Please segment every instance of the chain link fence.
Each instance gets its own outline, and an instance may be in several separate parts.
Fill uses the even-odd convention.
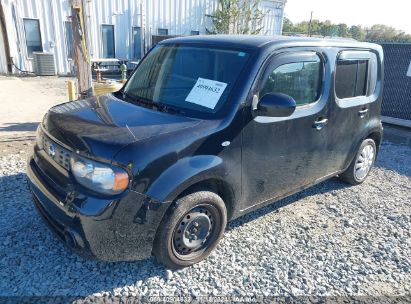
[[[385,63],[384,67],[385,69],[384,88],[382,106],[382,115],[389,117],[407,120],[411,121],[411,75],[407,77],[407,71],[409,70],[411,62],[411,43],[378,43],[383,47]]]

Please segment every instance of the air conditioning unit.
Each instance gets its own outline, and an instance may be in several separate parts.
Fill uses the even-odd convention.
[[[33,64],[34,72],[36,75],[43,76],[49,76],[56,75],[56,71],[54,59],[54,54],[52,53],[38,52],[33,52]]]

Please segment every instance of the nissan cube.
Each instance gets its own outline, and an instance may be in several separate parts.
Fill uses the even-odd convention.
[[[335,176],[350,184],[357,185],[365,181],[376,159],[382,136],[380,112],[383,83],[383,55],[381,46],[352,40],[251,36],[208,36],[170,38],[153,47],[140,62],[122,89],[116,93],[69,102],[55,106],[48,111],[38,128],[36,145],[28,163],[27,175],[35,207],[54,233],[69,247],[85,256],[106,261],[142,260],[153,254],[160,262],[171,268],[185,267],[205,259],[214,249],[222,237],[228,221]]]

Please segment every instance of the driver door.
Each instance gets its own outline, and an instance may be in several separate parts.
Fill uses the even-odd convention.
[[[245,127],[243,131],[243,172],[243,211],[255,205],[286,195],[314,182],[327,174],[328,132],[329,125],[328,116],[328,93],[324,92],[323,80],[326,76],[325,61],[324,56],[318,51],[296,51],[282,53],[273,57],[266,67],[253,90],[253,102],[252,107],[257,108],[259,100],[266,94],[271,92],[287,94],[295,99],[297,108],[290,117],[278,117],[256,116],[249,109],[245,109]]]

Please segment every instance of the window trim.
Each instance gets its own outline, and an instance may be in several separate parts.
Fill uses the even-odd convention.
[[[65,37],[65,42],[66,52],[67,60],[69,61],[73,61],[74,59],[74,32],[73,35],[73,56],[71,59],[69,56],[68,39],[66,24],[66,23],[70,23],[70,27],[72,28],[72,21],[65,20],[64,22],[63,20],[63,25]]]
[[[281,57],[279,61],[275,61],[275,64],[269,65],[264,72],[262,78],[265,82],[260,82],[258,89],[258,93],[259,103],[263,96],[259,96],[262,89],[266,84],[271,73],[281,67],[287,64],[313,62],[317,61],[319,58],[320,70],[322,66],[320,82],[319,80],[320,91],[317,99],[311,102],[299,105],[297,105],[296,110],[304,107],[308,107],[318,102],[321,98],[323,91],[322,87],[324,79],[324,63],[321,57],[315,52],[302,52],[298,54],[294,54],[288,58],[283,58],[286,60],[281,60]],[[297,61],[291,60],[298,57],[303,59]]]
[[[42,36],[41,30],[40,19],[38,18],[29,18],[23,17],[22,19],[23,21],[24,35],[26,47],[26,55],[27,59],[33,59],[33,56],[30,57],[27,47],[27,37],[26,28],[24,22],[26,20],[30,20],[37,21],[38,25],[39,32],[40,38],[40,43],[42,50],[41,52],[44,52]]]
[[[102,23],[101,26],[101,49],[102,57],[105,58],[104,55],[103,37],[103,27],[106,26],[111,26],[113,29],[113,47],[114,53],[113,57],[106,57],[109,58],[116,58],[116,52],[115,31],[115,25],[113,24]]]
[[[310,57],[317,56],[322,64],[321,89],[318,99],[314,102],[308,104],[297,106],[293,114],[287,117],[278,117],[254,116],[254,121],[261,123],[270,123],[282,121],[291,120],[302,117],[313,115],[319,112],[324,108],[328,101],[328,95],[329,85],[326,81],[327,77],[330,77],[331,72],[329,68],[329,61],[327,55],[320,47],[304,48],[296,48],[282,49],[267,58],[265,64],[263,64],[262,71],[259,76],[257,76],[255,85],[253,85],[251,98],[255,95],[257,95],[260,102],[260,97],[258,95],[263,85],[262,79],[266,78],[271,71],[272,72],[275,68],[287,63],[293,63],[292,59],[297,59],[297,62],[303,61],[300,57],[306,57],[305,61],[309,61]],[[253,111],[251,105],[250,110]]]
[[[333,89],[335,101],[340,108],[347,108],[371,103],[376,101],[380,94],[381,86],[380,82],[381,76],[381,66],[378,53],[371,49],[358,50],[346,49],[342,49],[336,56],[334,66]],[[367,95],[358,96],[343,98],[339,98],[336,93],[336,72],[337,64],[339,60],[349,61],[350,60],[356,61],[363,60],[368,60],[367,83]],[[373,92],[370,92],[372,88]]]

